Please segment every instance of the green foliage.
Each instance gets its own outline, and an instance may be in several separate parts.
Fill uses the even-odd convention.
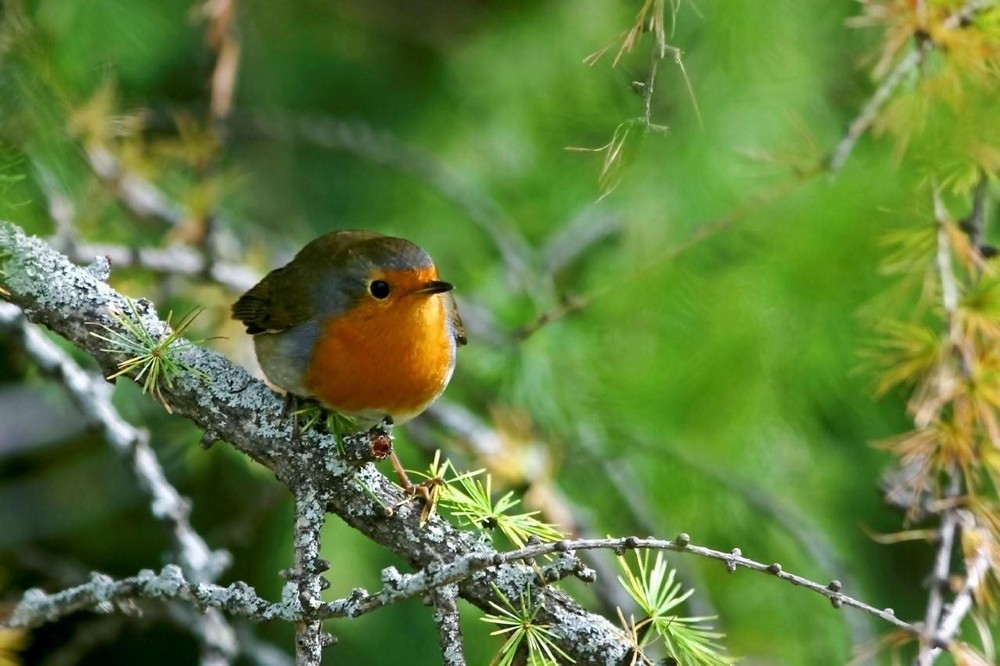
[[[25,170],[27,166],[25,157],[6,146],[0,140],[0,211],[8,213],[13,209],[29,205],[31,201],[27,200],[12,199],[17,185],[22,184],[28,179]]]
[[[185,332],[199,315],[202,310],[194,310],[184,317],[175,327],[171,325],[172,312],[167,315],[166,322],[171,331],[165,335],[150,330],[138,313],[133,300],[128,300],[129,312],[112,311],[111,316],[119,328],[102,325],[108,335],[90,334],[110,344],[103,351],[128,357],[117,363],[118,370],[106,378],[110,381],[122,376],[128,376],[141,385],[143,394],[149,393],[164,405],[167,411],[171,409],[162,392],[162,387],[171,388],[175,379],[182,373],[199,375],[198,371],[177,358],[178,351],[188,342],[182,339]]]
[[[633,637],[637,654],[650,645],[658,638],[664,642],[666,652],[679,663],[697,666],[724,666],[734,663],[732,659],[720,653],[721,647],[718,642],[724,635],[709,628],[704,624],[715,617],[687,617],[677,614],[677,610],[694,592],[693,588],[681,593],[682,585],[675,581],[676,570],[668,567],[662,552],[657,552],[651,567],[649,550],[635,553],[637,571],[633,570],[626,562],[625,556],[618,556],[618,563],[622,573],[618,580],[646,616],[639,623],[633,619],[626,623],[620,609],[619,615],[628,634]],[[647,631],[649,625],[653,631]]]
[[[575,661],[554,643],[554,635],[546,625],[538,622],[537,616],[542,607],[534,600],[530,587],[519,595],[517,606],[512,602],[494,585],[494,590],[501,603],[489,602],[498,613],[484,615],[481,620],[499,627],[490,634],[508,637],[491,662],[491,666],[512,666],[522,650],[527,663],[533,666],[555,666],[561,663],[575,663]]]
[[[553,541],[563,538],[564,534],[554,526],[537,519],[539,511],[518,513],[512,510],[522,501],[512,491],[508,491],[497,500],[493,500],[491,475],[485,473],[485,483],[481,480],[486,471],[482,469],[457,475],[450,461],[445,460],[442,464],[438,450],[428,472],[418,474],[430,482],[432,500],[428,503],[426,511],[431,513],[441,506],[464,524],[487,530],[499,529],[504,536],[518,548],[525,546],[529,538],[535,537],[543,541]]]

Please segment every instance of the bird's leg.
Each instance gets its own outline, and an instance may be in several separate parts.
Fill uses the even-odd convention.
[[[414,484],[410,481],[406,472],[399,460],[394,451],[391,451],[389,455],[391,463],[403,489],[406,493],[412,496],[420,496],[426,503],[431,503],[430,488],[427,482],[418,484]]]
[[[302,433],[307,431],[315,426],[322,432],[327,432],[326,425],[328,415],[333,413],[328,411],[321,403],[314,399],[297,395],[286,391],[280,418],[284,419],[290,416],[292,420],[293,432],[293,437],[297,438]],[[339,439],[340,433],[338,423],[334,421],[334,433]]]
[[[283,405],[280,417],[283,420],[291,414],[293,430],[292,434],[293,438],[298,438],[300,432],[298,414],[300,397],[290,392],[286,392],[284,398]]]
[[[429,485],[425,483],[415,484],[411,482],[404,468],[393,450],[391,432],[392,421],[391,417],[386,417],[382,422],[372,428],[369,432],[369,436],[373,453],[377,459],[381,460],[388,457],[396,474],[401,486],[406,493],[412,496],[419,496],[427,502],[431,501]]]

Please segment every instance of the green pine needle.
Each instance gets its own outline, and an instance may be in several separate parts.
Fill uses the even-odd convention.
[[[318,424],[322,422],[325,431],[333,435],[336,443],[337,449],[341,456],[345,455],[344,444],[344,437],[350,434],[357,433],[359,428],[353,419],[329,409],[317,403],[307,402],[299,409],[292,413],[293,418],[298,420],[301,433],[307,432]]]
[[[557,541],[565,536],[554,526],[543,522],[536,517],[540,512],[515,513],[511,511],[520,503],[520,499],[515,498],[513,491],[508,492],[494,502],[492,498],[492,479],[488,473],[485,477],[485,485],[478,477],[484,470],[477,470],[447,480],[441,493],[440,503],[453,515],[469,524],[482,528],[497,528],[518,548],[524,547],[530,537],[534,536],[543,541]]]
[[[574,659],[556,645],[554,641],[555,635],[548,629],[548,625],[538,623],[536,619],[541,607],[532,600],[531,587],[521,593],[517,607],[494,585],[493,589],[501,601],[501,605],[490,600],[490,605],[497,610],[497,614],[487,613],[481,620],[499,627],[490,635],[506,635],[507,639],[491,662],[491,666],[511,666],[517,657],[520,649],[527,649],[527,664],[535,666],[549,666],[561,663],[575,663]]]
[[[106,378],[112,380],[122,376],[128,376],[141,385],[144,394],[149,393],[162,403],[169,413],[173,411],[162,393],[162,387],[172,388],[174,380],[185,372],[203,376],[200,372],[177,359],[175,343],[187,344],[181,337],[204,308],[197,308],[183,318],[175,328],[171,326],[172,311],[166,318],[167,327],[172,329],[168,336],[152,332],[139,316],[132,300],[128,299],[129,314],[112,310],[111,317],[124,331],[101,325],[109,335],[90,334],[110,344],[101,351],[128,357],[117,364],[117,371]]]
[[[626,591],[636,602],[647,618],[632,628],[640,628],[645,625],[652,625],[653,632],[647,632],[637,647],[642,647],[649,644],[658,637],[664,640],[666,652],[679,663],[697,666],[726,666],[735,662],[731,658],[720,653],[723,648],[716,642],[724,636],[704,624],[715,617],[681,617],[674,611],[693,594],[693,590],[682,591],[681,583],[675,581],[676,571],[668,567],[662,553],[657,554],[651,567],[649,550],[640,555],[635,553],[638,572],[634,570],[627,564],[624,555],[617,558],[623,575],[617,578]]]

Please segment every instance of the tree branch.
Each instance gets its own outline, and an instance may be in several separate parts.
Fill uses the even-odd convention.
[[[933,662],[935,649],[941,647],[936,638],[939,623],[944,604],[944,594],[951,571],[952,552],[958,527],[958,510],[953,506],[949,506],[944,511],[938,535],[938,547],[932,572],[928,583],[930,588],[924,622],[924,633],[917,660],[918,666],[928,666]],[[962,477],[960,472],[956,470],[952,472],[946,495],[946,501],[953,502],[961,490]]]
[[[460,621],[457,604],[458,589],[457,585],[449,585],[439,588],[429,595],[433,606],[433,617],[438,630],[439,643],[442,651],[442,665],[447,666],[466,666],[463,648],[463,642]]]
[[[296,662],[298,666],[320,666],[323,648],[333,643],[333,637],[323,631],[322,621],[310,618],[322,605],[321,592],[330,584],[320,575],[330,567],[320,557],[320,535],[325,519],[325,509],[315,489],[307,486],[295,490],[295,513],[294,536],[295,568],[287,577],[298,585],[298,599],[305,619],[296,623]]]

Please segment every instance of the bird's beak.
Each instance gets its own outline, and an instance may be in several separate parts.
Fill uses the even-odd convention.
[[[453,285],[449,282],[437,280],[433,280],[424,284],[423,286],[416,290],[416,293],[429,295],[447,292],[453,290]]]

